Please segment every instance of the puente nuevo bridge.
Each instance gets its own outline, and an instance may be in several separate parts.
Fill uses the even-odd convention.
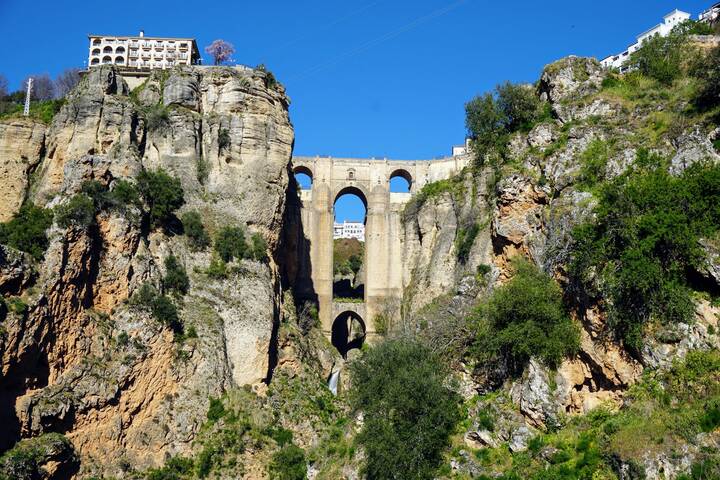
[[[311,188],[300,191],[302,225],[308,245],[310,265],[304,273],[312,290],[304,293],[317,299],[321,324],[325,333],[332,338],[347,336],[349,328],[348,318],[356,319],[363,328],[362,336],[376,334],[373,319],[379,314],[387,314],[388,305],[399,305],[403,291],[402,267],[403,253],[401,214],[406,203],[426,184],[452,177],[471,162],[468,154],[432,160],[403,161],[383,159],[361,159],[293,156],[293,173],[308,175],[312,180]],[[366,207],[364,257],[365,279],[363,303],[340,302],[333,299],[334,274],[333,269],[333,240],[334,206],[337,199],[346,194],[355,194]],[[390,180],[396,177],[403,177],[409,183],[409,193],[390,192]]]

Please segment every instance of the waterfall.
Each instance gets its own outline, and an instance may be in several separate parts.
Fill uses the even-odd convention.
[[[332,373],[328,382],[328,386],[332,394],[336,396],[337,394],[337,390],[340,373],[340,369],[337,370],[332,372]]]

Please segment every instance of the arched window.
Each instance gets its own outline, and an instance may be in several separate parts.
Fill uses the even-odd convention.
[[[125,52],[125,48],[122,46],[120,46],[116,48],[116,54],[124,54]]]
[[[100,63],[100,62],[99,58],[93,58],[91,61],[91,65],[96,65]]]
[[[298,190],[312,190],[313,176],[312,171],[308,168],[304,166],[299,166],[294,168],[294,173],[295,179],[298,185]]]
[[[101,40],[99,38],[95,38],[92,43],[94,47],[95,46],[99,46],[101,44]]]
[[[117,58],[116,56],[115,63],[118,64],[124,64],[125,62],[123,57],[119,56]]]
[[[102,60],[102,63],[105,64],[111,64],[112,62],[112,57],[108,56],[104,56]]]
[[[92,50],[92,54],[95,55],[99,55],[101,52],[99,48],[96,48]]]
[[[103,53],[113,53],[113,51],[112,47],[108,46],[105,46],[103,49]]]
[[[406,170],[402,169],[398,169],[393,172],[390,176],[389,183],[390,181],[390,192],[397,193],[410,193],[412,184],[412,178],[410,174]]]

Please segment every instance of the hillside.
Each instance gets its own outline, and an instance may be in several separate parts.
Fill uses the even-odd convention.
[[[0,478],[232,479],[433,479],[705,479],[720,478],[720,127],[720,49],[706,48],[710,39],[681,32],[639,53],[634,70],[624,75],[602,69],[595,59],[570,57],[546,66],[535,85],[506,84],[467,103],[467,120],[475,161],[458,176],[427,185],[413,196],[402,212],[402,300],[373,319],[379,332],[344,360],[320,328],[317,305],[299,300],[298,271],[309,266],[299,196],[291,177],[294,134],[284,89],[268,71],[225,67],[186,67],[155,73],[133,92],[112,66],[93,69],[50,117],[0,117],[0,186],[8,198],[0,207],[0,423]],[[360,242],[336,241],[335,273],[363,277]]]

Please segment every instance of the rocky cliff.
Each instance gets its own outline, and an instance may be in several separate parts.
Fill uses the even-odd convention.
[[[22,306],[5,312],[0,335],[2,432],[0,448],[6,449],[22,438],[62,432],[69,442],[56,444],[46,458],[53,465],[56,450],[64,451],[72,471],[120,476],[125,471],[161,465],[169,456],[190,453],[208,407],[208,399],[245,384],[263,390],[278,359],[275,344],[283,308],[279,270],[275,262],[285,207],[294,132],[288,116],[289,99],[270,75],[262,71],[234,68],[193,67],[153,73],[141,87],[131,93],[122,77],[111,67],[94,68],[69,95],[49,126],[33,120],[0,120],[1,188],[5,195],[0,218],[8,221],[25,201],[52,208],[72,197],[90,180],[110,189],[123,180],[133,181],[142,170],[163,170],[180,180],[185,202],[177,217],[188,211],[199,211],[206,230],[211,233],[226,225],[238,225],[265,238],[270,261],[242,260],[224,279],[205,275],[212,255],[189,247],[187,238],[170,229],[149,228],[134,208],[101,210],[90,227],[55,225],[49,232],[49,245],[41,263],[4,246],[0,252],[0,293]],[[159,286],[167,257],[175,256],[191,277],[189,291],[177,302],[187,338],[179,340],[168,328],[128,301],[143,283]]]

